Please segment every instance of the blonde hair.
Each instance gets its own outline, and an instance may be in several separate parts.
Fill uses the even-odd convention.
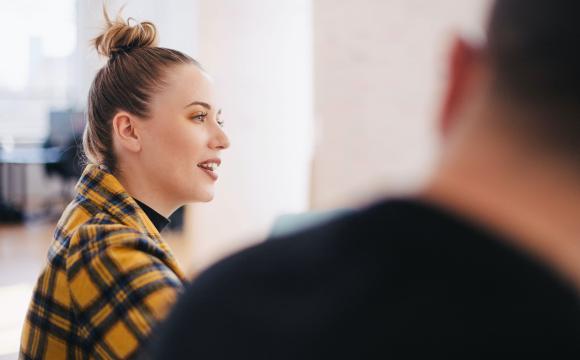
[[[193,64],[201,68],[198,62],[189,56],[176,50],[157,47],[158,39],[156,26],[151,22],[147,21],[130,24],[132,17],[126,21],[119,15],[112,21],[108,15],[106,9],[103,9],[107,27],[92,42],[98,53],[103,56],[109,58],[107,62],[97,73],[89,90],[87,106],[87,123],[83,136],[83,148],[87,162],[104,166],[112,172],[117,171],[117,163],[112,144],[112,120],[117,112],[123,110],[145,119],[149,116],[150,110],[149,106],[152,95],[164,87],[164,76],[170,67],[181,64]]]

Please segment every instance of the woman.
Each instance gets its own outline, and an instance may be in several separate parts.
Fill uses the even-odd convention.
[[[156,28],[151,22],[144,22],[133,26],[119,18],[112,22],[105,13],[108,28],[94,40],[97,51],[110,59],[93,80],[88,99],[88,120],[83,139],[84,149],[89,162],[76,187],[76,195],[63,214],[58,224],[48,256],[48,262],[39,279],[30,305],[21,340],[21,358],[130,358],[146,340],[154,326],[163,318],[183,286],[186,278],[160,234],[171,213],[184,204],[191,202],[206,202],[212,199],[221,152],[230,145],[223,131],[219,108],[215,104],[211,81],[195,60],[179,51],[156,47]]]

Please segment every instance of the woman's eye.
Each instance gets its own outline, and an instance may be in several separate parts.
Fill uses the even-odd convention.
[[[190,118],[193,120],[199,121],[203,122],[207,116],[207,113],[202,113],[194,115]]]

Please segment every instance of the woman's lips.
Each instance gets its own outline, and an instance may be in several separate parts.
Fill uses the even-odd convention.
[[[207,174],[213,181],[217,181],[218,179],[218,174],[213,171],[203,168],[199,166],[198,166],[201,170]]]
[[[209,159],[202,162],[197,165],[200,169],[204,171],[207,175],[211,177],[213,181],[217,181],[218,177],[217,173],[215,172],[217,169],[221,164],[221,159],[220,159],[216,157],[216,158]]]

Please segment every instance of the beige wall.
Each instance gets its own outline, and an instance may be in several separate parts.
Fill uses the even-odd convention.
[[[316,208],[347,206],[367,200],[371,195],[411,190],[420,184],[432,166],[437,147],[434,122],[445,72],[443,65],[449,40],[455,29],[478,35],[481,30],[489,0],[355,0],[344,1],[314,0],[315,114],[317,137],[312,188],[312,206]]]

